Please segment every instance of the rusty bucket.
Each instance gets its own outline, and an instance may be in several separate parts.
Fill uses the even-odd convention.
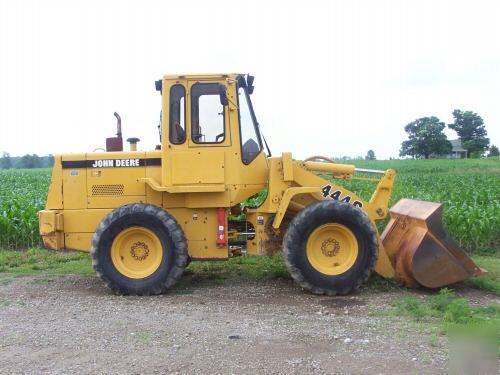
[[[384,248],[390,259],[395,270],[395,277],[408,287],[414,288],[420,286],[431,288],[437,288],[465,280],[473,276],[479,276],[486,271],[479,268],[447,234],[442,226],[442,217],[443,205],[438,203],[407,199],[403,199],[390,209],[390,220],[381,237]]]

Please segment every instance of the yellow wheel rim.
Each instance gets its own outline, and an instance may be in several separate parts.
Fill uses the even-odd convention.
[[[352,267],[356,260],[358,255],[358,242],[354,234],[350,229],[343,225],[335,223],[329,223],[321,226],[315,229],[308,238],[306,251],[307,257],[311,265],[318,271],[327,275],[339,275],[347,271]]]
[[[163,251],[161,242],[155,233],[148,229],[143,227],[130,227],[119,233],[115,238],[112,244],[111,251],[111,256],[112,262],[116,269],[123,275],[130,278],[138,279],[147,277],[153,274],[159,267],[162,261],[163,255]]]

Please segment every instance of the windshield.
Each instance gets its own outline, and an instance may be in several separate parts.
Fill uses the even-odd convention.
[[[240,84],[245,81],[240,80],[238,87],[238,102],[240,125],[242,160],[244,164],[248,164],[252,162],[263,149],[262,141],[250,98],[247,91],[246,86]]]

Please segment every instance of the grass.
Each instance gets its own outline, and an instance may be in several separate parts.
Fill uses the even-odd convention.
[[[393,313],[399,316],[408,316],[417,321],[421,321],[425,320],[429,321],[435,318],[441,318],[444,320],[445,315],[449,314],[449,319],[455,320],[459,319],[460,321],[469,317],[469,311],[463,309],[465,300],[454,298],[454,294],[449,288],[442,288],[438,294],[426,298],[422,295],[422,299],[412,295],[401,297],[394,302],[394,308]]]
[[[51,276],[68,274],[89,275],[94,275],[89,254],[78,252],[62,252],[33,248],[26,251],[6,250],[0,251],[0,274],[4,280],[9,277],[40,275]],[[290,278],[280,254],[268,257],[245,256],[232,258],[226,261],[192,262],[185,271],[185,279],[197,283],[220,281],[228,279],[235,280],[265,280],[283,278]]]
[[[39,283],[49,282],[52,276],[69,274],[88,275],[94,275],[89,254],[77,252],[60,252],[34,248],[26,251],[0,251],[0,282],[6,282],[13,277],[35,275],[43,278],[37,279]],[[185,271],[181,284],[185,286],[189,284],[213,284],[221,283],[225,280],[238,281],[287,279],[291,278],[285,266],[281,253],[270,256],[247,256],[235,257],[225,261],[192,262]],[[480,266],[487,269],[488,273],[480,277],[471,279],[467,283],[472,287],[500,295],[500,258],[485,256],[474,256],[473,260]],[[363,287],[374,292],[383,292],[392,290],[400,287],[396,281],[382,278],[374,272],[370,279]]]
[[[232,258],[226,261],[214,262],[192,262],[186,270],[185,274],[194,281],[223,280],[229,279],[234,280],[255,280],[286,279],[290,279],[290,276],[284,264],[281,254],[261,257],[255,256],[244,256]]]
[[[478,330],[491,333],[492,335],[497,336],[496,340],[500,343],[498,335],[500,331],[500,305],[498,303],[483,307],[472,307],[466,298],[457,297],[453,291],[447,288],[443,288],[436,294],[429,296],[422,296],[418,297],[413,295],[404,296],[395,300],[392,311],[389,314],[393,316],[405,317],[419,323],[424,323],[437,328],[443,333],[457,332],[462,331],[467,333],[471,333]]]
[[[59,252],[34,248],[26,251],[0,251],[0,274],[4,274],[4,278],[10,276],[49,275],[47,276],[69,274],[92,275],[94,274],[91,263],[89,254],[77,252]]]
[[[375,272],[373,272],[366,284],[363,285],[362,288],[366,288],[371,292],[385,292],[399,288],[403,288],[396,280],[392,279],[386,279],[382,277]]]
[[[474,256],[473,259],[478,266],[483,268],[489,271],[484,275],[471,279],[468,281],[473,287],[487,291],[495,294],[500,296],[500,258],[496,257],[486,256]]]

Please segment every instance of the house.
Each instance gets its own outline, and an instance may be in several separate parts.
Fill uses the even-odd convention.
[[[451,152],[447,155],[447,158],[456,159],[467,158],[467,150],[463,148],[462,143],[460,139],[455,139],[457,140],[450,140],[451,145],[452,143],[452,148]]]

